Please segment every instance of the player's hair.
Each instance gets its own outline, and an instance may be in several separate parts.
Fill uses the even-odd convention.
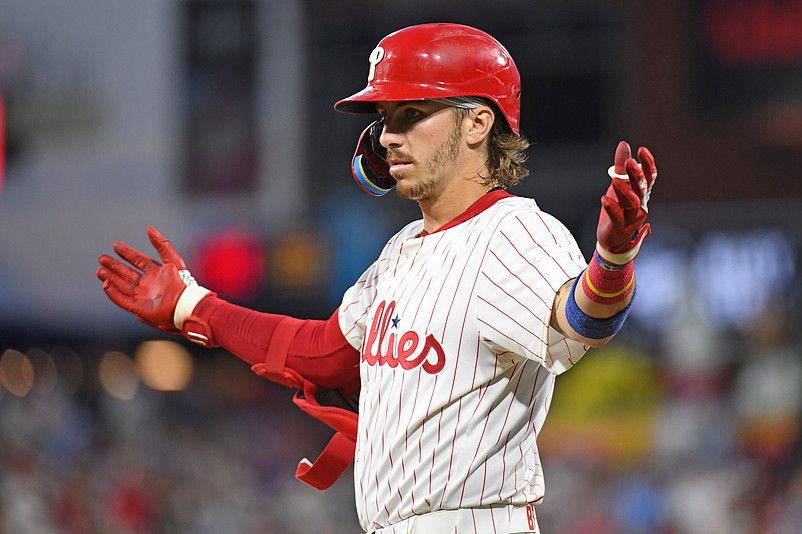
[[[487,100],[487,104],[492,108],[496,117],[489,136],[487,147],[488,152],[487,167],[489,172],[489,176],[481,176],[481,185],[490,185],[507,189],[516,185],[524,178],[530,174],[525,165],[528,155],[526,151],[529,146],[529,142],[524,136],[514,133],[505,120],[498,120],[502,115],[495,105]],[[459,121],[470,112],[470,109],[453,107]]]

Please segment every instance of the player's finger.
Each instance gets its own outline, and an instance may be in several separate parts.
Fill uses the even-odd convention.
[[[648,186],[650,190],[657,177],[657,169],[654,158],[648,148],[644,147],[640,147],[638,151],[638,155]]]
[[[104,291],[108,298],[115,304],[125,310],[130,312],[135,313],[130,296],[123,293],[113,284],[104,283]]]
[[[170,241],[163,236],[156,228],[149,226],[147,231],[150,241],[158,253],[163,263],[172,263],[176,266],[178,270],[187,270],[183,260],[172,245]]]
[[[102,255],[99,259],[99,263],[106,269],[112,273],[131,282],[133,282],[141,276],[141,273],[115,259],[107,255]]]
[[[145,271],[149,264],[154,261],[153,259],[123,242],[115,242],[113,245],[113,250],[121,257],[142,271]]]
[[[645,239],[647,237],[651,234],[650,224],[646,223],[639,229],[637,233],[638,237],[641,237]]]
[[[615,197],[618,203],[624,211],[639,207],[641,202],[641,197],[639,193],[639,184],[641,181],[636,174],[630,173],[630,166],[634,163],[637,169],[637,164],[630,158],[627,169],[629,176],[629,180],[613,180],[612,185],[615,193]]]
[[[98,278],[103,281],[103,289],[107,292],[112,289],[117,292],[130,296],[132,284],[121,282],[120,279],[107,270],[100,268],[97,273]]]
[[[623,225],[624,219],[623,211],[618,203],[606,196],[603,196],[601,200],[602,208],[611,222],[613,226],[618,227]]]
[[[96,277],[100,280],[104,282],[104,284],[111,274],[109,270],[104,267],[101,267],[97,269],[96,273]]]
[[[121,293],[129,297],[132,295],[137,283],[137,280],[131,281],[127,279],[117,276],[112,272],[104,281],[104,287],[109,286],[116,288]]]
[[[638,198],[638,204],[642,204],[647,195],[648,187],[648,183],[645,177],[644,171],[639,163],[633,158],[627,162],[627,173],[629,176],[629,182],[632,190]]]
[[[615,153],[614,166],[615,173],[622,175],[626,174],[626,168],[625,170],[626,163],[631,157],[631,148],[629,144],[622,140],[618,145]]]

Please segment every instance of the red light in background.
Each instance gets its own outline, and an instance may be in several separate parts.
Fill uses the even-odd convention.
[[[197,249],[196,259],[193,263],[193,274],[203,286],[217,293],[222,297],[241,300],[253,297],[263,286],[265,273],[264,248],[262,241],[244,229],[231,229],[215,233],[209,236],[200,243]]]
[[[802,0],[713,0],[705,6],[703,25],[704,38],[713,54],[720,60],[731,65],[756,67],[767,66],[796,66],[802,59]]]

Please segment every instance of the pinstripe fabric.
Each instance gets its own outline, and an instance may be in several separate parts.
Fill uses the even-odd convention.
[[[572,236],[559,221],[539,210],[533,200],[509,196],[474,217],[451,228],[419,238],[422,222],[410,223],[389,241],[379,258],[344,296],[339,319],[345,337],[362,353],[359,433],[355,463],[356,503],[361,524],[367,530],[390,526],[412,516],[442,509],[470,508],[495,504],[527,504],[543,499],[544,485],[536,441],[548,409],[556,375],[571,367],[587,350],[549,327],[550,309],[557,289],[587,266]]]

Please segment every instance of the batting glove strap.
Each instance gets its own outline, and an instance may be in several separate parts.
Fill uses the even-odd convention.
[[[607,264],[623,266],[633,260],[637,255],[644,239],[651,233],[650,225],[647,223],[639,230],[637,235],[632,242],[631,247],[622,252],[618,253],[613,252],[605,248],[598,242],[596,244],[596,251],[602,260]]]
[[[181,333],[190,341],[204,347],[210,348],[219,346],[217,342],[213,339],[211,328],[206,321],[197,316],[189,315],[184,319],[183,326]]]

